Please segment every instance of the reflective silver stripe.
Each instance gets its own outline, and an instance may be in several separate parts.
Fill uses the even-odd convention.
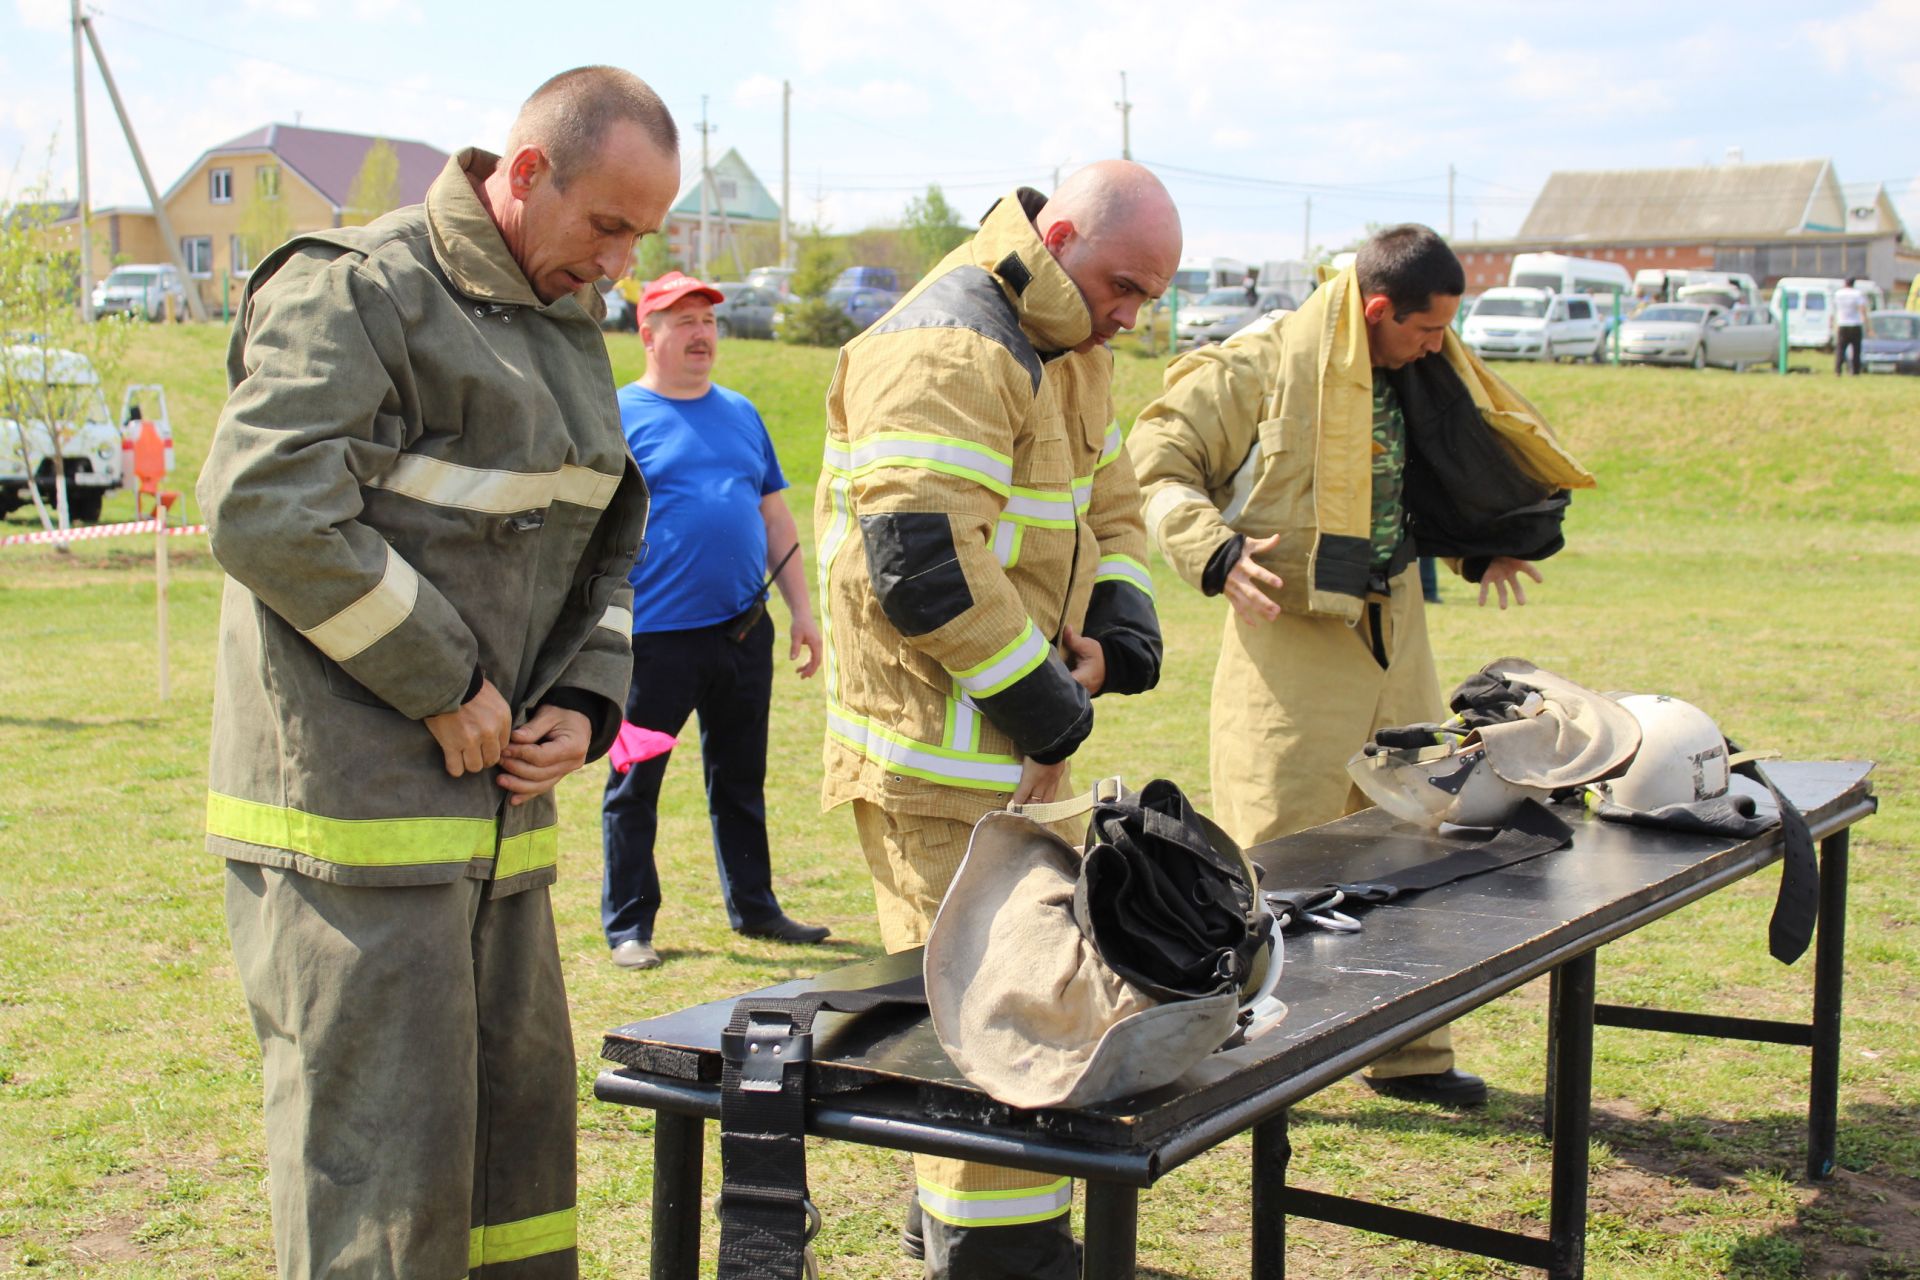
[[[1123,448],[1123,437],[1118,424],[1112,424],[1109,428],[1103,443],[1102,451],[1096,464],[1096,472],[1116,459]]]
[[[831,697],[837,688],[836,677],[837,663],[833,641],[833,600],[830,588],[833,565],[850,531],[851,522],[847,498],[849,483],[845,478],[837,477],[829,481],[832,504],[832,514],[826,534],[820,540],[818,561],[818,599],[821,610],[822,643],[825,653],[825,687]]]
[[[419,589],[419,574],[388,544],[383,575],[376,586],[344,609],[312,628],[300,630],[302,634],[333,661],[344,663],[362,652],[404,622],[413,610]]]
[[[1002,567],[1011,567],[1019,544],[1019,526],[1013,522],[1003,518],[997,522],[992,546],[995,556]]]
[[[1149,533],[1157,542],[1160,538],[1159,529],[1165,518],[1176,509],[1194,502],[1211,507],[1211,501],[1203,491],[1186,485],[1171,483],[1158,488],[1144,506],[1144,517]]]
[[[1242,513],[1251,495],[1263,459],[1263,447],[1257,436],[1249,449],[1247,457],[1235,472],[1230,483],[1228,502],[1222,510],[1222,519],[1231,526]]]
[[[633,614],[630,610],[609,604],[597,625],[623,635],[632,635]]]
[[[984,663],[964,671],[951,672],[957,683],[975,696],[984,697],[1001,692],[1046,661],[1050,646],[1030,619],[1020,636]]]
[[[976,741],[979,712],[969,696],[961,691],[951,704],[951,719],[949,736],[946,745],[951,749],[959,751],[972,751]]]
[[[877,433],[852,447],[829,439],[825,447],[825,463],[829,469],[851,474],[882,466],[917,466],[963,474],[1003,493],[1012,484],[1012,460],[994,451],[962,442],[896,433]]]
[[[1067,492],[1050,493],[1026,489],[1016,489],[1006,500],[1003,509],[1004,516],[1011,520],[1026,522],[1044,522],[1071,528],[1075,521],[1074,494]]]
[[[1150,572],[1137,561],[1125,556],[1103,557],[1096,568],[1095,583],[1107,580],[1123,580],[1135,586],[1150,598],[1155,596]]]
[[[556,501],[602,510],[608,505],[622,477],[570,464],[550,472],[521,472],[472,468],[417,454],[402,455],[384,472],[366,482],[369,487],[384,489],[433,504],[489,514],[504,514],[546,508]]]
[[[1071,1179],[1061,1178],[1057,1182],[1038,1187],[972,1192],[954,1191],[926,1181],[917,1181],[918,1197],[923,1211],[949,1224],[964,1226],[994,1226],[1046,1220],[1066,1213],[1071,1209],[1072,1188]]]
[[[1073,479],[1072,486],[1072,496],[1075,512],[1084,512],[1090,508],[1094,481],[1092,477]]]
[[[1010,757],[942,749],[892,735],[848,711],[830,704],[827,713],[827,733],[862,751],[869,758],[890,770],[935,781],[992,789],[1011,790],[1018,786],[1022,765]]]

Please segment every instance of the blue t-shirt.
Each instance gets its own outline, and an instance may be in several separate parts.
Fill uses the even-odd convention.
[[[697,400],[668,399],[635,383],[619,390],[618,401],[624,432],[649,489],[651,502],[644,555],[631,572],[635,633],[692,629],[717,624],[739,615],[757,599],[769,569],[761,499],[788,487],[764,423],[750,400],[717,384]]]

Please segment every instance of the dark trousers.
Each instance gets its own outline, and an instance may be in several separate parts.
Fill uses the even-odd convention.
[[[1835,349],[1835,371],[1837,375],[1843,372],[1849,361],[1849,350],[1851,354],[1850,365],[1851,373],[1857,376],[1862,373],[1862,357],[1863,325],[1837,326]]]
[[[728,919],[734,928],[767,923],[781,912],[771,886],[764,795],[774,625],[764,616],[744,640],[734,644],[720,626],[633,636],[634,671],[625,718],[642,727],[677,735],[691,715],[698,713],[702,760],[717,868]],[[672,752],[634,765],[625,776],[610,770],[603,805],[604,874],[602,911],[604,931],[610,948],[630,939],[650,942],[662,895],[654,858],[659,790]]]

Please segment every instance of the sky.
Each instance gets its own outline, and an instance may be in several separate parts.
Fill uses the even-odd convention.
[[[1122,149],[1121,76],[1125,72],[1131,154],[1160,173],[1183,213],[1186,261],[1292,259],[1308,245],[1341,248],[1374,224],[1417,220],[1448,231],[1448,169],[1455,171],[1452,233],[1461,240],[1512,235],[1552,170],[1724,164],[1734,148],[1750,163],[1830,157],[1845,184],[1884,183],[1910,226],[1920,228],[1920,0],[1563,4],[1460,0],[1445,4],[1212,0],[1205,5],[979,0],[960,5],[891,0],[710,0],[698,5],[566,0],[517,5],[477,0],[84,0],[162,192],[208,148],[271,121],[498,150],[519,102],[548,75],[590,61],[626,66],[650,82],[677,116],[688,158],[697,157],[703,104],[715,155],[734,147],[780,199],[782,81],[792,84],[791,217],[841,232],[898,221],[908,200],[934,182],[970,218],[1014,185],[1039,186]],[[50,174],[55,190],[75,188],[70,0],[0,0],[0,197]],[[88,67],[86,108],[95,206],[148,204],[98,72]]]

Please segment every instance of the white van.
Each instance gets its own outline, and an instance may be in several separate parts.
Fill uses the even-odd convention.
[[[1830,348],[1834,343],[1833,295],[1845,286],[1845,280],[1838,278],[1786,277],[1777,282],[1770,304],[1775,316],[1787,328],[1789,347],[1806,348]],[[1884,307],[1884,292],[1873,281],[1862,279],[1855,286],[1868,297],[1868,311]]]
[[[1610,314],[1611,300],[1582,296],[1566,296],[1536,288],[1502,287],[1490,289],[1476,299],[1462,329],[1462,341],[1481,358],[1529,359],[1550,362],[1565,357],[1598,361],[1604,355],[1605,319]]]
[[[1614,295],[1632,295],[1634,280],[1626,269],[1614,263],[1550,253],[1524,253],[1514,256],[1508,283],[1509,287],[1538,289],[1562,295],[1584,294],[1595,297],[1607,313],[1611,313]]]

